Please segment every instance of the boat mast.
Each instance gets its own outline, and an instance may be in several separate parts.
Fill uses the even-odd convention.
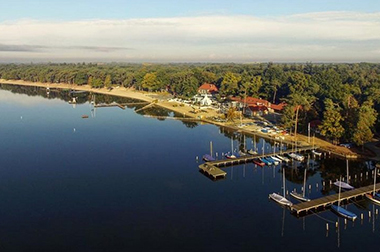
[[[340,205],[340,195],[341,191],[341,187],[340,185],[339,187],[338,200],[338,208]],[[340,184],[341,186],[341,177],[340,175],[340,179],[339,182],[340,180]]]
[[[303,192],[303,197],[305,197],[305,193],[306,183],[306,170],[305,168],[304,175],[304,179]]]
[[[377,167],[375,166],[374,182],[373,196],[374,194],[375,196],[376,188],[376,181],[377,171]]]
[[[347,175],[347,182],[349,185],[349,170],[348,159],[346,159],[346,163]]]
[[[210,141],[210,155],[212,158],[213,154],[213,148],[212,141]]]
[[[231,138],[231,156],[234,152],[233,151],[233,138]]]
[[[283,168],[283,195],[285,199],[285,171]]]

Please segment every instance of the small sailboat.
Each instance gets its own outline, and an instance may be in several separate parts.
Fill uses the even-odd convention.
[[[204,154],[206,155],[203,155],[203,160],[207,162],[214,161],[215,161],[215,157],[214,159],[211,155],[208,154]]]
[[[280,164],[278,163],[280,162],[275,160],[269,156],[264,158],[273,164],[276,165]]]
[[[284,156],[278,155],[277,153],[276,157],[287,163],[288,162],[292,161],[291,160]]]
[[[270,158],[278,162],[282,163],[282,160],[274,155],[273,155],[271,156],[270,157]]]
[[[226,158],[229,159],[233,159],[238,158],[236,157],[238,156],[234,155],[233,148],[233,140],[231,137],[231,152],[227,152],[225,155]]]
[[[290,156],[291,158],[296,160],[297,161],[303,162],[304,160],[304,156],[294,153],[292,153],[288,154],[289,158]]]
[[[265,158],[259,158],[259,160],[265,163],[265,165],[269,166],[273,164],[268,160]]]
[[[340,199],[341,187],[339,187],[338,202],[338,204],[336,205],[332,205],[331,208],[334,212],[343,217],[353,221],[357,218],[357,215],[349,211],[342,207],[340,207]],[[341,177],[340,180],[341,182]]]
[[[313,155],[320,157],[322,154],[322,153],[315,150],[313,150],[311,151]]]
[[[378,193],[376,193],[376,181],[377,171],[377,167],[375,167],[374,182],[373,192],[371,193],[367,193],[365,196],[374,203],[380,205],[380,194]]]
[[[202,157],[204,161],[208,162],[213,161],[215,161],[215,159],[212,155],[213,151],[212,141],[210,141],[210,154],[206,154],[202,156],[204,157]]]
[[[262,167],[265,166],[265,163],[259,159],[257,158],[255,159],[253,159],[253,163]]]
[[[283,168],[283,196],[276,193],[269,194],[269,198],[275,201],[280,204],[285,206],[289,206],[289,207],[293,205],[293,203],[287,199],[286,200],[285,193],[285,172]]]
[[[303,193],[301,194],[294,191],[291,192],[290,195],[295,198],[301,201],[308,202],[306,201],[310,201],[310,199],[309,198],[305,196],[306,186],[306,171],[307,171],[305,168],[304,172],[304,176]]]
[[[334,185],[338,187],[346,190],[351,190],[355,188],[349,184],[349,174],[348,159],[346,159],[347,175],[347,182],[339,181],[334,182]]]
[[[252,155],[259,154],[257,152],[252,149],[251,149],[246,152],[250,155]]]

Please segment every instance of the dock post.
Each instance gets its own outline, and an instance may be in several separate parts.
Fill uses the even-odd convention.
[[[371,211],[368,211],[368,215],[370,219],[371,217]]]
[[[347,219],[345,217],[344,222],[344,224],[347,225]]]
[[[338,227],[338,222],[335,222],[335,225],[337,229]]]
[[[329,231],[329,225],[330,224],[326,223],[326,230]]]
[[[362,212],[361,214],[361,219],[362,221],[364,216]]]

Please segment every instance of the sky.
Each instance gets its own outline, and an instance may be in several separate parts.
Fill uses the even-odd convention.
[[[235,62],[239,63],[260,62],[380,62],[380,5],[378,0],[313,0],[189,0],[101,0],[0,0],[0,62],[195,62]]]

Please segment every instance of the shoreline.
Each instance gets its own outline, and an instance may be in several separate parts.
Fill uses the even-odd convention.
[[[238,127],[237,125],[209,120],[207,117],[217,116],[218,115],[214,109],[201,110],[195,113],[193,108],[190,106],[181,106],[177,103],[161,99],[160,93],[153,93],[142,91],[137,91],[133,89],[124,87],[114,88],[112,90],[108,90],[105,88],[94,89],[87,85],[81,85],[62,83],[52,83],[30,82],[19,80],[8,80],[0,79],[1,84],[17,85],[63,89],[71,89],[80,91],[84,91],[115,96],[136,99],[146,102],[153,103],[158,106],[183,115],[185,117],[189,117],[201,122],[219,126],[227,128],[231,130],[236,131],[252,136],[254,135],[275,141],[280,142],[281,140],[276,139],[275,136],[266,134],[259,132]],[[345,158],[355,159],[360,158],[367,158],[371,159],[371,157],[363,156],[357,153],[351,151],[343,147],[333,145],[321,139],[316,138],[315,146],[327,153],[336,155]],[[309,143],[302,138],[306,137],[299,134],[297,137],[297,141],[303,146],[312,145]],[[291,145],[294,141],[294,136],[288,136],[281,142]]]

